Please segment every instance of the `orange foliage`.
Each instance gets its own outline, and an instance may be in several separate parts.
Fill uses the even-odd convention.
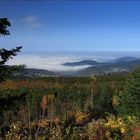
[[[41,107],[43,111],[44,113],[47,107],[47,96],[45,94],[42,98],[41,105]]]
[[[137,125],[137,126],[133,128],[133,135],[132,140],[139,140],[140,138],[140,125]]]
[[[57,87],[59,88],[63,88],[64,86],[63,84],[59,83],[54,83],[41,80],[35,80],[31,81],[27,80],[11,80],[7,79],[6,81],[0,84],[0,89],[5,90],[15,90],[25,87],[29,88],[27,89],[41,88],[54,87],[54,85],[57,89]]]

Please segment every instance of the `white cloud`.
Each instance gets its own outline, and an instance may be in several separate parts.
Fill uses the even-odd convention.
[[[68,56],[51,56],[45,57],[34,55],[23,55],[21,56],[17,56],[13,61],[13,59],[8,61],[7,64],[10,65],[24,64],[29,68],[46,69],[46,70],[55,71],[74,71],[89,67],[89,65],[83,66],[77,66],[73,67],[61,65],[66,62],[73,62],[81,60],[82,59],[78,57]]]
[[[67,62],[75,62],[83,60],[89,60],[87,59],[94,60],[100,62],[110,61],[111,60],[115,59],[115,57],[113,56],[93,55],[86,54],[86,53],[82,55],[70,54],[59,53],[55,53],[51,54],[47,53],[45,55],[39,54],[41,55],[33,54],[35,55],[28,54],[30,55],[21,55],[17,56],[13,59],[8,61],[8,63],[6,64],[13,65],[20,64],[24,64],[29,68],[46,69],[46,70],[55,71],[74,71],[82,69],[89,67],[89,65],[81,66],[69,67],[71,66],[64,66],[63,64]]]
[[[38,16],[27,16],[22,19],[22,20],[25,25],[30,28],[38,28],[42,26],[40,25],[42,25]]]

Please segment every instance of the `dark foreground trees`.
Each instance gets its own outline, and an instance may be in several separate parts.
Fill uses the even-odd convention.
[[[20,69],[21,66],[8,66],[4,64],[8,61],[8,60],[13,58],[13,57],[17,55],[18,51],[19,53],[22,47],[21,46],[10,50],[8,50],[4,48],[0,48],[0,84],[10,75],[14,72]],[[1,133],[2,133],[3,126],[2,128],[1,126],[3,125],[4,121],[4,111],[10,109],[10,105],[14,105],[16,104],[12,104],[16,101],[19,100],[20,96],[19,97],[17,96],[14,97],[14,96],[3,97],[1,92],[1,88],[0,91],[0,121]],[[12,25],[11,24],[7,18],[0,18],[0,37],[7,35],[10,35],[10,33],[8,29],[7,28]]]
[[[16,56],[19,51],[20,53],[20,51],[22,47],[20,46],[21,47],[17,47],[14,49],[9,50],[2,48],[0,48],[0,84],[3,80],[4,81],[5,78],[14,71],[18,69],[20,67],[14,67],[16,66],[10,67],[4,65],[8,60],[13,58],[13,56]],[[11,25],[10,21],[6,18],[0,18],[0,36],[10,35],[10,33],[8,29],[7,29],[10,25],[11,27]]]
[[[120,102],[117,109],[118,109],[118,112],[122,114],[126,114],[140,116],[140,69],[138,69],[136,70],[130,74],[130,77],[128,79],[124,88],[124,93],[123,91],[120,95],[119,102]]]

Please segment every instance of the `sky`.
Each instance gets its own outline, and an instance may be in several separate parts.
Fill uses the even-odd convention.
[[[55,0],[51,1],[43,0],[0,0],[0,17],[7,17],[10,21],[12,25],[9,29],[11,34],[10,36],[0,37],[0,46],[4,48],[10,49],[16,46],[23,46],[21,54],[25,54],[36,55],[44,54],[50,52],[75,52],[73,51],[82,52],[94,52],[98,51],[109,52],[135,51],[136,52],[140,51],[140,1],[132,1],[124,0],[126,1],[115,0],[117,1],[110,0],[106,1],[100,0],[99,1],[93,0],[88,1],[80,0],[73,1],[63,0],[59,1]],[[54,63],[58,60],[56,57],[59,54],[55,53],[54,55],[56,59]],[[19,58],[22,60],[24,58]],[[77,55],[76,58],[77,61]]]
[[[134,50],[139,51],[140,49],[140,10],[140,2],[136,1],[122,1],[124,2],[116,1],[65,1],[29,0],[30,1],[24,0],[0,0],[0,17],[6,17],[10,20],[12,25],[9,29],[12,35],[8,37],[0,37],[0,45],[4,47],[9,48],[20,45],[22,45],[25,52],[32,51],[70,51],[95,51],[99,50],[104,51],[125,51]]]

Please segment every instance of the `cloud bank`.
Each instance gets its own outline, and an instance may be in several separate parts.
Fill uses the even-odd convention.
[[[119,53],[119,56],[116,52],[112,53],[108,52],[96,53],[98,52],[90,53],[85,53],[87,52],[82,53],[78,53],[70,52],[72,53],[60,52],[52,52],[54,53],[48,52],[47,54],[44,50],[44,53],[39,53],[39,52],[36,54],[24,54],[16,56],[14,59],[8,61],[7,64],[10,65],[15,65],[24,64],[29,68],[43,69],[57,72],[70,71],[75,71],[83,69],[88,67],[91,65],[77,66],[72,67],[70,66],[64,66],[63,64],[67,62],[75,62],[83,60],[94,60],[100,62],[105,62],[110,61],[116,58],[123,56],[131,56],[127,54],[129,53]]]
[[[82,60],[82,58],[81,57],[67,56],[50,56],[46,57],[37,55],[20,55],[22,56],[17,56],[17,57],[13,59],[8,61],[7,64],[9,65],[13,65],[24,64],[28,67],[26,68],[32,68],[43,69],[57,72],[60,71],[74,71],[82,69],[89,67],[89,65],[81,66],[69,67],[71,66],[64,66],[63,63],[68,62],[74,62]]]

